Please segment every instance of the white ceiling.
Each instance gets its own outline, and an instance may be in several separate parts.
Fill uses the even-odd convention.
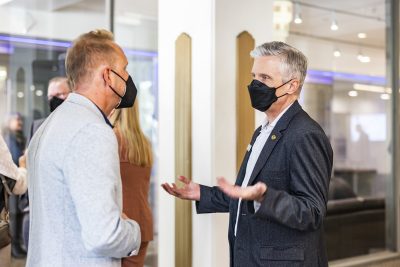
[[[105,12],[105,6],[108,1],[106,0],[13,0],[5,6],[16,7],[23,7],[27,9],[41,10],[52,11],[75,11]],[[132,13],[139,14],[147,18],[157,19],[157,12],[158,0],[115,0],[115,11],[117,15],[128,12],[128,13]]]
[[[292,22],[290,26],[290,31],[292,34],[296,33],[307,36],[352,44],[380,48],[384,48],[385,42],[385,0],[337,0],[333,1],[327,0],[300,0],[294,2],[299,2],[301,16],[303,21],[300,25]],[[333,16],[336,18],[339,29],[333,32],[330,28]],[[361,32],[366,33],[368,38],[362,39],[358,38],[357,34]],[[331,12],[335,10],[338,12]]]
[[[384,48],[385,40],[385,0],[293,0],[299,3],[301,15],[303,20],[302,24],[290,23],[290,34],[304,35],[314,38],[325,39],[334,42],[343,42],[357,45]],[[22,6],[28,9],[35,9],[61,12],[65,11],[69,12],[78,11],[105,13],[106,0],[14,0],[5,5],[14,6]],[[115,0],[115,11],[116,17],[124,16],[135,19],[142,19],[156,21],[158,13],[158,0]],[[340,30],[334,31],[329,30],[332,19],[332,10],[336,10],[335,16]],[[362,31],[367,34],[367,39],[358,39],[357,34]]]

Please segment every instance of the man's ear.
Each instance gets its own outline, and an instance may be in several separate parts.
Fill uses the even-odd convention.
[[[105,85],[110,84],[111,84],[110,72],[109,68],[104,68],[102,72],[102,74]]]
[[[300,82],[296,79],[294,80],[290,83],[290,85],[289,89],[287,93],[290,94],[296,94],[299,90]]]

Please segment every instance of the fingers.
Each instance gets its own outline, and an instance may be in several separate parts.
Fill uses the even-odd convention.
[[[178,190],[175,184],[172,185],[172,186],[167,183],[165,183],[161,185],[165,191],[171,195],[176,196],[174,197],[179,197],[179,198],[181,197],[179,192],[176,190]]]
[[[184,176],[180,176],[179,175],[178,180],[184,183],[185,184],[190,184],[191,180]]]
[[[184,193],[183,195],[183,191],[177,187],[175,183],[172,183],[172,186],[167,183],[165,183],[161,185],[166,192],[169,193],[169,194],[182,199],[186,199],[187,197]]]
[[[233,198],[241,198],[243,195],[243,190],[241,187],[237,186],[234,185],[230,183],[223,177],[218,177],[217,179],[217,183],[220,189],[229,196]]]
[[[171,186],[169,184],[165,183],[160,185],[162,186],[162,188],[168,193],[171,195],[176,196],[172,190]]]
[[[232,185],[223,177],[217,177],[217,185],[220,186],[226,187],[227,186]]]

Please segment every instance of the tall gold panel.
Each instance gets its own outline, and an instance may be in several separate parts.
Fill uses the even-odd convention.
[[[237,80],[236,85],[236,110],[237,126],[236,131],[237,135],[236,156],[236,162],[237,170],[239,170],[240,166],[254,130],[255,124],[255,118],[254,109],[252,108],[247,86],[252,80],[251,72],[253,60],[250,56],[250,52],[254,49],[255,45],[254,38],[246,30],[237,36],[236,45],[237,48],[236,73]]]
[[[176,176],[182,175],[192,179],[192,167],[191,162],[192,156],[191,139],[192,138],[191,125],[191,37],[183,32],[177,39],[175,43],[175,133],[175,170]],[[192,220],[191,201],[176,199],[175,202],[175,267],[192,267]]]

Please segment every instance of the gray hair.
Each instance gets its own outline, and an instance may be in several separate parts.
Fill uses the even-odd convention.
[[[285,80],[285,82],[293,78],[297,78],[300,84],[298,89],[301,89],[303,85],[306,76],[307,68],[307,59],[304,54],[295,48],[283,42],[273,41],[274,42],[265,43],[257,47],[249,54],[254,58],[265,56],[275,56],[279,57],[282,63],[281,68],[281,73]]]

